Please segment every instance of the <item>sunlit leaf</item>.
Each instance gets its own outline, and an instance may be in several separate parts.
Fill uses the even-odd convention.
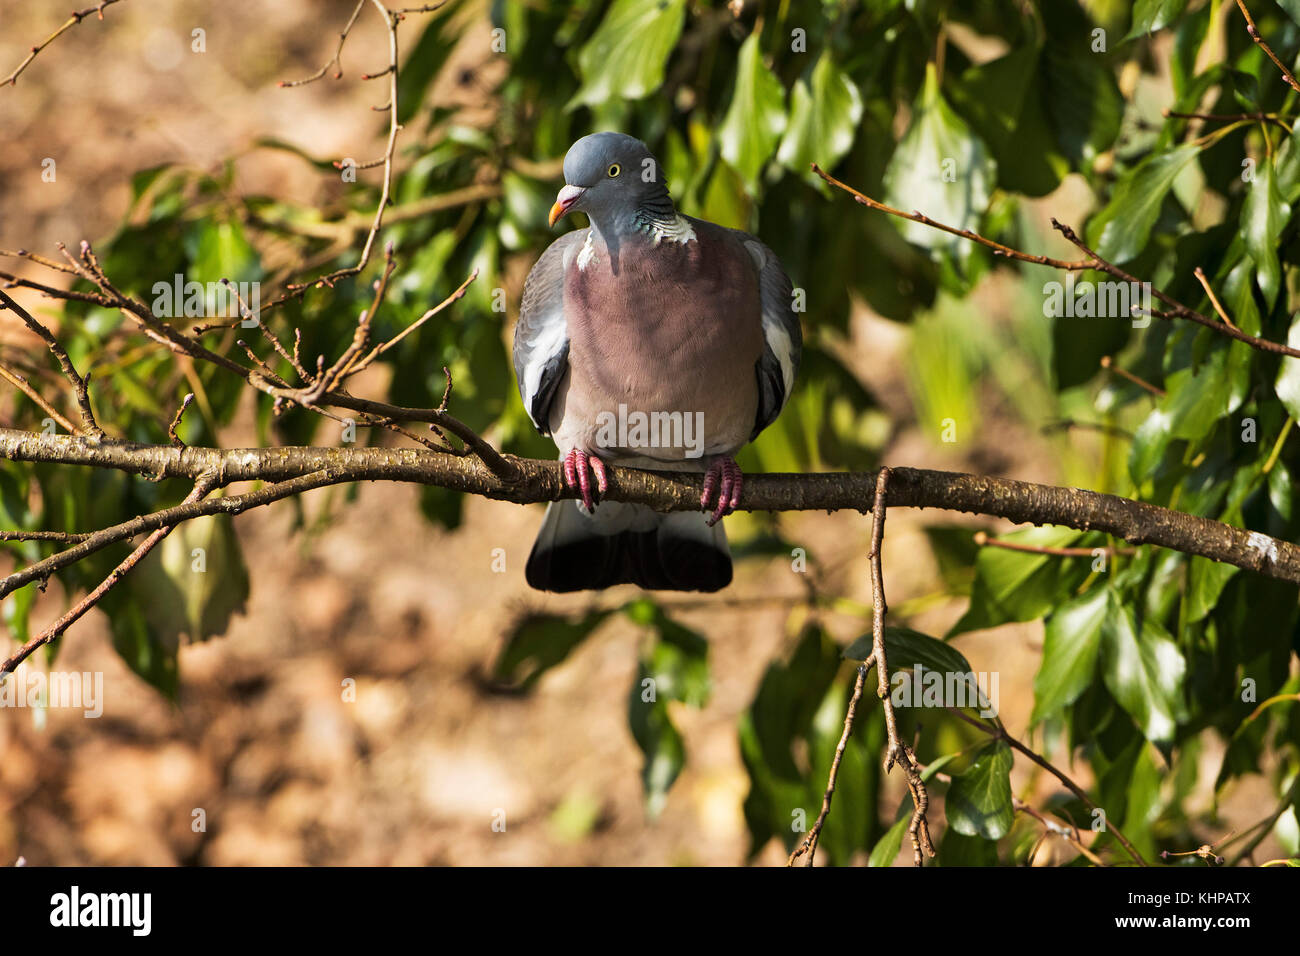
[[[862,96],[852,78],[835,64],[829,53],[825,51],[818,60],[809,79],[800,78],[794,85],[791,96],[790,122],[781,141],[777,156],[778,161],[793,172],[810,175],[809,164],[814,161],[826,169],[833,168],[852,146],[863,111]]]
[[[758,176],[772,156],[786,123],[784,104],[785,94],[780,82],[764,63],[758,33],[751,33],[741,48],[737,65],[734,91],[726,114],[718,130],[722,156],[742,177],[750,193],[757,192]]]
[[[958,228],[974,228],[986,208],[996,179],[995,164],[983,143],[943,99],[934,67],[931,63],[927,69],[925,85],[915,104],[912,122],[891,159],[884,178],[886,202],[907,211],[918,210],[931,218]],[[950,249],[965,240],[917,223],[902,220],[900,228],[909,241],[930,249]]]
[[[1014,760],[1009,746],[1000,740],[988,744],[980,750],[971,766],[961,773],[953,776],[945,801],[946,815],[951,828],[962,835],[992,840],[1000,839],[1009,831],[1014,820],[1009,775]]]
[[[657,90],[663,80],[665,64],[681,32],[685,14],[686,0],[615,0],[596,31],[583,47],[578,56],[579,71],[583,79],[583,85],[568,105],[569,109],[585,104],[601,104],[613,98],[637,100]]]

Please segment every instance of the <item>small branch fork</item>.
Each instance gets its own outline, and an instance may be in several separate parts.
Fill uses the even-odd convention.
[[[340,57],[344,46],[367,1],[382,15],[388,35],[389,63],[379,71],[362,75],[363,82],[388,75],[389,96],[386,108],[389,115],[389,128],[384,154],[379,160],[355,165],[356,170],[382,166],[383,170],[380,197],[356,265],[338,269],[304,283],[288,284],[286,294],[268,303],[262,311],[267,311],[305,293],[311,288],[332,287],[337,280],[360,274],[368,265],[391,199],[395,154],[398,136],[403,128],[399,121],[398,102],[399,76],[398,26],[408,13],[430,13],[442,7],[446,1],[414,7],[391,10],[379,0],[359,0],[340,36],[334,55],[317,73],[298,81],[281,81],[280,87],[295,87],[319,80],[333,65],[336,79],[342,76]]]
[[[1002,741],[1054,776],[1082,802],[1092,810],[1100,809],[1083,788],[1062,771],[1007,732],[1000,722],[994,725],[969,715],[957,707],[945,706],[946,710],[993,738]],[[1107,832],[1111,833],[1127,852],[1137,865],[1144,867],[1148,865],[1139,852],[1107,816],[1105,825]]]
[[[928,797],[919,766],[912,750],[899,736],[896,718],[888,686],[888,668],[884,639],[887,608],[883,585],[882,550],[888,485],[891,471],[883,467],[877,474],[873,507],[873,520],[870,559],[873,600],[873,648],[871,654],[860,664],[845,718],[843,731],[835,752],[820,812],[810,832],[788,858],[788,867],[806,853],[805,866],[813,866],[820,835],[830,810],[844,751],[853,728],[857,707],[870,669],[875,666],[878,674],[877,693],[883,704],[887,733],[887,745],[883,769],[888,773],[897,762],[904,770],[914,809],[908,830],[913,842],[915,867],[922,866],[924,854],[935,856],[927,821]]]
[[[73,624],[92,608],[152,551],[154,547],[174,529],[175,523],[160,527],[155,530],[95,588],[87,594],[55,622],[24,645],[0,664],[0,676],[11,673],[36,650],[59,637]],[[198,502],[215,487],[215,481],[208,477],[199,479],[183,503],[190,504]]]
[[[1102,258],[1081,239],[1073,228],[1053,218],[1050,223],[1063,237],[1082,252],[1086,258],[1069,260],[1025,253],[966,229],[961,229],[936,221],[918,212],[906,212],[875,200],[831,176],[813,162],[811,169],[830,185],[851,194],[859,204],[969,240],[990,249],[997,255],[1032,264],[1042,265],[1068,272],[1100,271],[1126,283],[1143,284],[1136,276]],[[1300,358],[1300,349],[1254,336],[1242,331],[1221,311],[1221,307],[1211,292],[1211,299],[1223,320],[1212,318],[1174,299],[1162,291],[1152,288],[1152,295],[1170,308],[1163,310],[1150,309],[1149,315],[1166,320],[1183,319],[1197,323],[1263,352]]]
[[[878,474],[874,502],[872,540],[870,559],[873,597],[873,652],[878,678],[877,693],[882,702],[887,731],[887,747],[884,767],[886,774],[897,763],[902,767],[913,802],[913,812],[909,828],[914,850],[914,865],[920,867],[923,863],[923,855],[936,856],[930,836],[926,814],[928,807],[928,795],[913,750],[900,738],[892,699],[889,693],[889,679],[885,643],[885,618],[887,607],[884,592],[882,564],[882,550],[887,488],[891,473],[888,468],[882,468]]]
[[[72,387],[80,413],[82,424],[76,431],[101,440],[105,434],[95,420],[90,402],[88,380],[77,372],[66,351],[52,333],[4,291],[0,289],[0,311],[9,310],[19,317],[29,329],[42,339],[56,359],[64,375]],[[66,425],[70,424],[46,404],[41,403],[48,411]]]

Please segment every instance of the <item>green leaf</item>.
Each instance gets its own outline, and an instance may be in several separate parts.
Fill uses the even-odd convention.
[[[1187,5],[1188,0],[1137,0],[1132,19],[1132,27],[1125,40],[1148,35],[1168,26],[1182,14]]]
[[[1166,416],[1170,438],[1199,439],[1212,431],[1215,425],[1234,410],[1243,396],[1234,394],[1228,366],[1229,348],[1215,349],[1200,365],[1178,369],[1166,375],[1164,383],[1167,394],[1159,400],[1159,408]]]
[[[1052,130],[1043,111],[1037,74],[1039,51],[1035,46],[1025,46],[995,60],[968,68],[949,89],[953,104],[971,123],[979,135],[989,146],[997,163],[999,185],[1009,190],[1036,196],[1045,195],[1055,189],[1070,168],[1070,163],[1059,151]]]
[[[974,229],[987,206],[996,178],[996,166],[984,144],[942,98],[934,65],[927,66],[925,85],[915,104],[912,122],[890,160],[884,178],[885,202],[908,211],[918,210],[930,217],[958,228]],[[966,240],[906,220],[898,226],[908,241],[928,249],[952,249]]]
[[[610,100],[638,100],[654,92],[662,85],[666,61],[675,47],[683,26],[686,0],[616,0],[593,35],[578,54],[578,68],[584,83],[565,108],[570,110],[584,104],[594,106]]]
[[[792,756],[792,741],[807,734],[811,726],[817,706],[829,690],[840,664],[838,648],[828,635],[818,627],[807,627],[802,635],[788,663],[777,661],[769,665],[760,683],[748,716],[752,723],[755,741],[765,770],[776,777],[795,782],[803,780]]]
[[[147,682],[168,697],[174,699],[178,690],[178,646],[161,642],[152,632],[139,601],[130,599],[125,592],[118,593],[111,592],[101,606],[108,613],[112,628],[114,648],[132,670]]]
[[[1275,384],[1276,395],[1293,418],[1300,419],[1300,358],[1282,357]],[[1300,311],[1294,317],[1289,331],[1287,344],[1293,348],[1300,349]]]
[[[1300,0],[1277,0],[1279,6],[1298,24],[1300,24]]]
[[[1052,555],[1024,552],[989,546],[981,550],[976,562],[976,574],[968,610],[947,636],[988,628],[1015,621],[1028,621],[1040,618],[1068,600],[1089,571],[1091,559],[1067,558]],[[1006,540],[1043,547],[1074,547],[1083,535],[1076,530],[1051,526],[1030,529],[1003,536]]]
[[[628,700],[629,727],[645,758],[642,775],[647,815],[653,819],[662,811],[669,790],[685,764],[685,746],[669,714],[669,701],[678,701],[700,708],[707,703],[711,691],[707,660],[708,643],[703,636],[668,617],[657,603],[647,597],[633,601],[624,607],[624,613],[635,622],[652,629],[656,637],[642,656],[637,680],[630,690]]]
[[[1198,556],[1192,556],[1187,565],[1187,604],[1186,619],[1189,624],[1202,620],[1217,605],[1219,598],[1228,582],[1240,569],[1232,565],[1214,561]]]
[[[203,222],[187,236],[186,248],[192,262],[186,279],[206,284],[226,279],[233,283],[259,280],[261,272],[258,254],[246,237],[242,228],[237,222]]]
[[[1278,241],[1283,227],[1290,217],[1290,209],[1281,196],[1272,164],[1266,161],[1260,164],[1255,180],[1250,184],[1242,207],[1240,224],[1247,248],[1256,266],[1259,286],[1270,311],[1273,307],[1280,289],[1281,271],[1278,253]]]
[[[577,620],[550,614],[528,614],[519,621],[507,635],[504,647],[495,662],[492,671],[494,679],[521,691],[529,691],[546,672],[564,661],[609,615],[609,611],[592,611]]]
[[[1157,407],[1151,411],[1136,432],[1130,451],[1128,463],[1129,472],[1134,482],[1139,484],[1148,479],[1161,462],[1172,438],[1171,431],[1171,416],[1165,408]]]
[[[1277,152],[1274,164],[1276,173],[1275,180],[1282,197],[1288,202],[1294,202],[1300,198],[1300,127],[1296,127],[1282,143]],[[1300,0],[1293,0],[1299,5]]]
[[[1035,700],[1031,722],[1035,724],[1074,702],[1093,681],[1102,641],[1101,634],[1109,605],[1109,591],[1104,588],[1094,588],[1059,608],[1046,619],[1042,662],[1034,683]]]
[[[850,151],[863,111],[862,98],[857,86],[849,75],[837,67],[827,51],[822,54],[812,71],[810,81],[800,78],[793,87],[791,98],[791,119],[777,153],[777,161],[799,175],[811,175],[809,164],[814,161],[827,170],[831,169]]]
[[[624,608],[624,613],[635,622],[652,629],[656,638],[645,659],[646,669],[655,682],[656,696],[686,703],[694,707],[702,707],[708,702],[711,692],[707,658],[708,644],[704,636],[670,618],[657,603],[646,597],[632,602]]]
[[[741,48],[736,69],[735,87],[729,107],[717,132],[722,157],[744,179],[748,192],[757,193],[759,175],[771,156],[785,127],[784,90],[779,79],[763,64],[759,36],[756,31],[746,39]]]
[[[1126,262],[1135,258],[1145,249],[1164,200],[1183,168],[1199,154],[1200,146],[1188,144],[1155,154],[1144,160],[1120,181],[1107,205],[1089,227],[1089,231],[1100,230],[1095,250],[1103,258],[1116,262]]]
[[[0,613],[13,639],[20,643],[26,643],[30,638],[29,618],[37,590],[36,584],[32,583],[11,593],[3,604],[3,609]]]
[[[868,867],[889,867],[897,857],[901,849],[904,838],[908,831],[910,824],[910,814],[897,821],[877,842],[871,851],[868,861]]]
[[[885,631],[885,650],[890,673],[900,670],[910,670],[919,665],[929,670],[956,673],[967,673],[971,671],[970,663],[956,648],[937,638],[902,626],[886,626]],[[869,633],[854,641],[842,654],[847,659],[861,661],[871,654],[873,646],[873,636]]]
[[[431,523],[448,530],[453,530],[459,527],[463,518],[465,495],[451,490],[432,485],[425,485],[420,488],[419,503],[421,514]]]
[[[634,738],[645,757],[642,772],[643,791],[646,802],[646,815],[653,820],[659,815],[666,803],[667,793],[685,765],[685,751],[683,739],[669,717],[665,701],[646,701],[643,697],[642,683],[649,675],[643,667],[629,693],[628,704],[629,725]]]
[[[1091,163],[1096,156],[1111,149],[1120,132],[1125,105],[1113,71],[1105,66],[1105,60],[1089,51],[1090,37],[1086,27],[1064,26],[1054,31],[1049,21],[1047,42],[1039,58],[1042,105],[1061,151],[1076,167]],[[1049,16],[1058,15],[1068,7],[1061,3]]]
[[[143,607],[143,614],[154,637],[166,647],[178,647],[183,634],[193,643],[224,634],[232,614],[243,611],[249,591],[248,574],[230,518],[222,514],[196,518],[179,525],[143,560],[129,580],[132,594]]]
[[[1115,590],[1109,589],[1110,605],[1103,629],[1103,677],[1107,687],[1120,705],[1133,719],[1146,738],[1159,746],[1172,743],[1177,724],[1186,715],[1182,699],[1186,665],[1182,653],[1161,625],[1148,617],[1139,624],[1132,606],[1125,603]]]
[[[1009,746],[1004,741],[993,741],[977,753],[974,763],[962,773],[954,776],[945,799],[945,810],[950,827],[961,835],[989,840],[998,840],[1009,831],[1014,820],[1009,774],[1013,763],[1013,757]]]

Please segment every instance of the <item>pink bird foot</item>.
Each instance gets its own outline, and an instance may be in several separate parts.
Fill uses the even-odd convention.
[[[589,513],[595,510],[595,502],[592,492],[591,476],[595,477],[596,490],[603,495],[607,490],[607,479],[604,462],[598,457],[590,455],[581,449],[574,448],[570,450],[563,460],[564,479],[566,486],[579,489],[583,504]]]
[[[707,524],[711,526],[738,507],[743,483],[742,471],[731,456],[724,456],[712,459],[705,475],[701,500],[701,507],[707,512],[710,508],[710,501],[716,490],[718,499]]]

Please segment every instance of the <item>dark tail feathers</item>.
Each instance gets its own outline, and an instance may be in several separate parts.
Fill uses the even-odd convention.
[[[580,510],[576,503],[568,500],[550,504],[526,566],[526,580],[534,589],[557,592],[601,589],[630,582],[648,590],[696,591],[715,592],[727,586],[732,580],[732,561],[721,522],[709,528],[702,513],[659,514],[645,506],[614,502],[601,502],[591,517]]]

